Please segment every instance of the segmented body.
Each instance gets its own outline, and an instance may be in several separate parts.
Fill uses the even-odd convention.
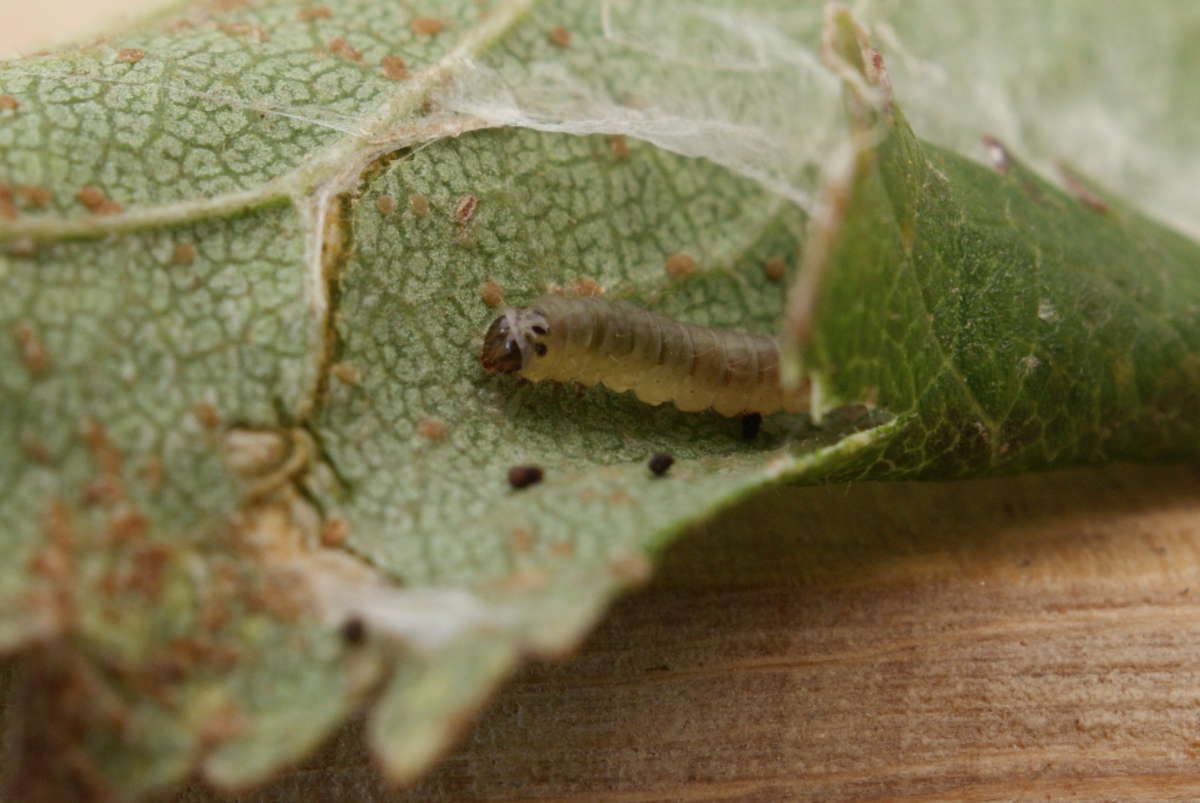
[[[710,408],[727,417],[749,413],[796,412],[807,409],[807,393],[802,389],[784,392],[779,381],[779,347],[774,337],[681,323],[628,303],[592,297],[570,298],[544,295],[527,307],[509,309],[493,322],[485,338],[481,361],[488,371],[513,372],[533,381],[551,380],[589,385],[602,384],[617,392],[632,390],[641,401],[654,405],[669,401],[683,411],[698,411]]]

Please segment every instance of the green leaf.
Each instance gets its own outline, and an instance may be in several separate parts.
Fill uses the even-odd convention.
[[[674,8],[665,5],[447,1],[422,6],[355,0],[300,7],[290,2],[228,0],[184,8],[94,46],[0,65],[0,434],[0,529],[9,558],[0,574],[0,646],[20,654],[9,726],[22,758],[19,793],[151,795],[195,773],[223,789],[255,784],[301,756],[376,693],[368,734],[390,778],[404,781],[425,768],[523,653],[558,654],[574,645],[614,594],[646,577],[654,551],[719,509],[770,484],[860,474],[882,456],[901,470],[982,470],[979,453],[944,449],[962,431],[953,373],[925,354],[931,343],[991,342],[931,329],[926,317],[879,326],[871,310],[920,297],[919,285],[896,284],[896,299],[807,250],[819,328],[803,347],[826,398],[873,399],[892,416],[839,410],[817,429],[804,417],[769,418],[756,442],[742,441],[736,421],[645,406],[626,396],[483,375],[476,356],[494,293],[515,304],[549,291],[603,292],[699,323],[773,331],[785,311],[784,287],[763,269],[781,261],[792,276],[808,229],[818,165],[844,140],[838,102],[841,79],[811,59],[821,15],[781,0]],[[877,178],[858,218],[815,221],[830,250],[896,260],[894,206],[925,211],[919,144],[895,134],[857,162]],[[1194,265],[1193,245],[1142,222],[1111,234],[1075,206],[1067,210],[1075,237],[1105,236],[1103,254],[1156,246],[1142,256]],[[517,493],[506,484],[506,469],[522,462],[543,466],[545,482]],[[1017,173],[970,188],[980,199],[1010,199]],[[1052,459],[1096,457],[1079,437],[1053,441]],[[1026,398],[998,367],[996,397],[1018,410]],[[678,458],[667,477],[652,478],[644,460],[658,450]],[[1081,432],[1104,406],[1053,411]],[[936,162],[948,177],[989,175],[942,153]],[[998,296],[985,334],[1005,339],[1010,331]],[[1164,284],[1154,300],[1183,309],[1185,288]],[[683,252],[696,270],[672,277],[665,260]],[[982,240],[958,239],[959,252],[983,261]],[[936,195],[944,219],[972,204]],[[1024,444],[1011,467],[1040,464]],[[880,179],[889,152],[902,169]],[[1071,199],[1037,183],[1045,198]]]
[[[811,380],[820,407],[865,403],[910,422],[863,475],[947,477],[1119,459],[1164,460],[1195,456],[1200,440],[1200,246],[1073,178],[1072,192],[1060,190],[1024,167],[998,142],[990,141],[992,170],[916,139],[887,93],[887,74],[876,75],[854,24],[843,14],[835,16],[835,51],[863,80],[848,85],[857,135],[878,142],[855,153],[851,164],[826,187],[828,213],[819,217],[791,303],[789,329],[799,369]]]

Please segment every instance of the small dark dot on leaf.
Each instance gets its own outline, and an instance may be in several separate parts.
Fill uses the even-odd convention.
[[[538,483],[543,479],[544,473],[541,467],[532,465],[519,465],[508,469],[507,480],[514,489],[522,489]]]
[[[763,416],[759,413],[750,413],[742,416],[741,421],[741,434],[743,439],[748,441],[756,439],[760,431]]]
[[[341,625],[341,635],[346,644],[352,646],[356,646],[360,645],[365,641],[367,633],[364,621],[359,616],[351,616]]]
[[[655,476],[663,476],[671,467],[675,461],[674,457],[668,453],[657,453],[652,455],[648,462],[648,468]]]

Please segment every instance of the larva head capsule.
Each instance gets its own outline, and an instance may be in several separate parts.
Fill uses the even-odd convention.
[[[510,308],[493,321],[485,336],[481,356],[481,362],[484,369],[490,372],[511,373],[519,371],[536,355],[541,357],[546,351],[546,345],[538,341],[550,331],[545,315],[533,308]]]

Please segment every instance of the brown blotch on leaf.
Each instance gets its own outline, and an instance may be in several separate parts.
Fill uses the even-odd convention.
[[[344,384],[353,386],[358,384],[361,380],[361,373],[356,367],[348,363],[335,363],[330,368],[332,375]]]
[[[0,198],[0,218],[11,220],[17,219],[18,215],[18,211],[10,196],[9,198]]]
[[[297,18],[302,21],[311,21],[321,19],[327,19],[332,17],[332,10],[325,6],[312,6],[300,9],[297,13]]]
[[[571,34],[567,29],[562,26],[554,26],[547,32],[547,36],[550,42],[556,46],[565,48],[569,46],[571,42]]]
[[[460,198],[456,205],[453,216],[456,223],[463,225],[470,221],[475,211],[478,204],[478,200],[473,194],[468,194]]]
[[[600,284],[593,280],[585,277],[578,280],[574,283],[570,289],[571,295],[582,297],[592,297],[599,296],[604,294],[604,289]]]
[[[395,211],[396,205],[395,199],[391,196],[386,194],[377,196],[375,200],[375,204],[378,212],[382,215],[386,216],[391,214]]]
[[[107,540],[111,543],[126,543],[140,539],[145,533],[147,529],[147,520],[142,514],[135,510],[128,510],[123,513],[115,516],[111,521],[106,533]]]
[[[193,244],[185,242],[175,244],[171,259],[172,263],[179,266],[190,266],[194,261],[196,254],[196,250]]]
[[[438,33],[445,28],[445,23],[440,20],[429,17],[416,17],[410,23],[410,29],[415,33],[419,35],[433,35]]]
[[[398,81],[406,79],[409,75],[405,60],[398,56],[390,55],[382,58],[380,63],[384,73],[387,78]]]
[[[0,95],[0,111],[6,110],[9,111],[15,111],[20,105],[14,97],[10,95]]]
[[[338,518],[330,518],[323,524],[320,535],[320,540],[322,545],[328,548],[336,548],[342,546],[347,540],[349,533],[349,525],[344,519]]]
[[[259,43],[270,40],[270,35],[260,26],[244,22],[235,22],[233,23],[223,23],[217,26],[223,32],[230,35],[247,38]]]
[[[626,138],[622,135],[613,135],[606,138],[613,158],[620,159],[626,158],[629,154],[629,150]]]
[[[533,545],[534,535],[530,529],[523,527],[519,527],[512,531],[508,540],[509,546],[511,551],[519,553],[524,553],[529,552]]]
[[[351,45],[343,37],[334,37],[328,41],[327,47],[333,54],[350,61],[357,62],[361,62],[362,58],[361,51]]]
[[[132,48],[117,50],[116,56],[116,60],[120,62],[133,64],[143,59],[145,55],[145,51],[140,49]]]
[[[551,543],[549,548],[552,553],[560,557],[569,557],[574,553],[575,545],[572,540],[563,539]]]
[[[509,469],[507,473],[507,478],[510,485],[515,489],[523,489],[541,482],[544,477],[544,473],[541,467],[533,465],[518,465]]]
[[[433,441],[439,441],[446,435],[448,427],[443,421],[433,418],[425,418],[417,422],[416,427],[418,434],[427,439]]]
[[[192,405],[192,414],[201,425],[208,430],[214,430],[220,426],[220,417],[218,412],[214,405],[207,401],[199,401]]]
[[[45,443],[33,436],[25,436],[21,438],[20,445],[23,453],[29,461],[44,465],[49,465],[53,463],[53,456]]]
[[[409,196],[409,208],[412,214],[417,217],[423,217],[428,213],[429,203],[428,199],[424,195],[418,194],[414,194]]]
[[[764,273],[769,280],[776,282],[781,281],[785,274],[787,266],[785,260],[781,257],[775,256],[766,260],[764,264]]]
[[[35,185],[19,185],[16,189],[19,194],[26,205],[35,208],[45,208],[49,203],[51,199],[51,193],[47,188]]]
[[[695,262],[692,257],[685,253],[680,252],[668,256],[665,261],[665,269],[668,275],[675,278],[683,277],[692,273],[695,268]]]
[[[50,370],[50,355],[30,325],[22,323],[16,325],[12,332],[22,364],[32,378],[39,379],[45,376]]]
[[[82,204],[93,214],[100,216],[110,215],[119,213],[124,210],[120,204],[109,199],[102,190],[92,185],[85,185],[76,194],[76,199]]]
[[[82,435],[93,461],[103,474],[115,474],[119,472],[122,461],[121,455],[108,437],[103,425],[94,420],[89,420],[84,424]]]
[[[503,303],[503,294],[502,289],[499,285],[489,279],[480,285],[479,292],[481,300],[489,307],[496,307]]]

